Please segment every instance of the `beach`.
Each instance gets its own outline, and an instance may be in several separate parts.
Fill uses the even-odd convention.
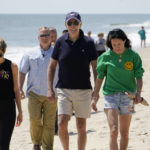
[[[100,98],[97,105],[98,107],[98,112],[96,113],[92,111],[91,113],[91,117],[87,121],[87,141],[86,150],[108,150],[109,148],[109,130],[105,114],[103,110],[103,95],[101,91],[100,94]],[[149,126],[150,118],[150,106],[146,106],[139,104],[135,106],[135,110],[136,112],[133,116],[130,129],[130,136],[128,150],[150,150],[150,124]],[[10,146],[10,150],[31,150],[33,146],[30,136],[29,125],[28,106],[28,102],[27,98],[23,100],[22,99],[23,118],[23,122],[20,127],[15,127],[12,137],[11,143]],[[150,105],[150,98],[149,100],[150,94],[149,90],[150,88],[150,55],[150,47],[146,47],[148,48],[143,48],[137,50],[141,57],[143,62],[143,66],[145,70],[143,81],[144,85],[143,83],[142,97],[144,97],[149,103]],[[70,148],[72,150],[77,150],[77,133],[75,123],[75,118],[73,115],[70,121],[69,120]],[[54,141],[54,150],[62,150],[62,147],[58,136],[56,134]],[[91,77],[92,85],[93,83],[93,77]]]

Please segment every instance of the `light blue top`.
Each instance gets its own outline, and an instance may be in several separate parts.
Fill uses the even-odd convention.
[[[23,56],[20,62],[19,67],[19,72],[21,72],[25,74],[28,73],[27,82],[27,94],[31,91],[39,95],[43,96],[47,96],[48,85],[47,74],[48,65],[50,61],[51,55],[53,51],[53,47],[52,46],[46,51],[39,47],[34,50],[30,52],[29,52]],[[58,77],[57,79],[57,74],[55,76],[54,85],[55,87]]]

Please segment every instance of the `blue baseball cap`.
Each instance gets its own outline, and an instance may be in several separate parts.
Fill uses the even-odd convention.
[[[71,19],[74,19],[78,21],[79,22],[81,22],[81,17],[79,13],[75,12],[71,12],[67,14],[66,17],[65,22],[67,22]]]

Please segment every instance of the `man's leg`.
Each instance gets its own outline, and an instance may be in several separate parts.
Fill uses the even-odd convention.
[[[132,116],[133,115],[121,115],[120,118],[120,133],[121,137],[120,144],[120,150],[127,150],[128,144],[129,130],[131,120]]]
[[[58,87],[57,91],[58,99],[58,132],[60,140],[64,150],[69,150],[69,142],[68,125],[68,121],[70,120],[70,116],[72,115],[73,108],[72,101],[73,97],[72,94],[72,90],[68,89],[59,89]]]
[[[68,121],[70,120],[70,116],[69,115],[65,115],[61,114],[63,115],[58,115],[58,131],[60,140],[64,150],[69,150],[69,141],[68,126]]]
[[[43,125],[42,140],[42,146],[43,150],[53,150],[54,137],[55,127],[56,112],[57,106],[57,100],[53,103],[55,104],[51,104],[48,100],[47,97],[43,97],[44,100],[43,105]]]
[[[78,134],[78,150],[85,150],[87,137],[86,132],[86,118],[89,118],[90,117],[91,109],[91,99],[92,91],[89,89],[85,90],[76,90],[72,91],[75,93],[73,93],[74,97],[73,102],[73,106],[75,113],[76,119],[76,123]]]
[[[106,114],[108,122],[108,123],[110,130],[110,150],[118,150],[117,138],[118,136],[118,111],[115,109],[105,109]]]
[[[76,118],[76,124],[78,132],[78,150],[85,150],[87,136],[86,133],[86,119],[84,118]]]
[[[55,125],[55,135],[58,135],[58,114],[56,110],[56,114]]]
[[[29,93],[28,107],[30,122],[30,131],[32,142],[35,146],[34,146],[36,150],[36,147],[40,147],[38,146],[41,145],[42,129],[43,128],[42,125],[42,119],[41,121],[42,115],[42,103],[40,101],[40,96],[39,96],[36,94],[32,92]]]

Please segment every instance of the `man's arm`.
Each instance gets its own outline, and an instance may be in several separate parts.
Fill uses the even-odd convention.
[[[99,92],[101,88],[103,81],[103,79],[101,79],[97,78],[96,81],[93,94],[92,95],[92,101],[91,106],[94,111],[97,111],[97,109],[96,105],[99,98]]]
[[[91,64],[94,78],[94,84],[96,82],[97,74],[96,68],[97,64],[97,60],[93,60],[92,62],[91,60]]]
[[[97,67],[97,60],[92,60],[94,61],[91,61],[92,68],[94,79],[94,90],[92,94],[92,99],[91,106],[93,110],[97,112],[97,108],[96,105],[99,98],[99,91],[101,87],[102,82],[103,80],[98,79],[97,76],[96,65]]]
[[[48,68],[47,77],[48,75],[48,91],[47,96],[49,101],[53,103],[55,99],[55,94],[53,88],[53,83],[56,69],[57,65],[57,60],[51,58],[50,61]]]
[[[26,75],[26,72],[27,74],[30,70],[29,56],[28,55],[24,55],[21,60],[19,64],[19,88],[21,96],[21,99],[24,99],[25,97],[24,90],[23,92],[23,87]]]
[[[21,72],[19,72],[19,86],[21,98],[22,99],[26,98],[25,97],[24,90],[23,92],[23,87],[25,79],[26,74],[25,74]]]

